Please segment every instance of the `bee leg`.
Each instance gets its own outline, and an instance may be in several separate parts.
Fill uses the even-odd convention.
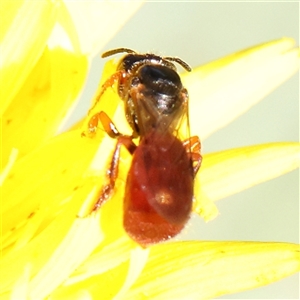
[[[90,119],[88,123],[88,127],[87,134],[84,130],[81,134],[82,137],[86,137],[87,135],[92,136],[94,135],[97,129],[100,118],[100,114],[102,113],[97,112],[99,113],[94,114]]]
[[[88,113],[89,114],[92,112],[97,105],[105,91],[110,87],[112,87],[115,83],[122,84],[125,79],[126,75],[126,73],[122,70],[120,70],[112,75],[112,76],[108,78],[98,91],[95,98],[93,105],[90,109]],[[96,112],[89,120],[87,134],[86,132],[82,132],[81,136],[85,137],[85,136],[89,135],[93,136],[97,130],[100,119],[101,112]]]
[[[99,112],[99,118],[105,130],[110,137],[117,139],[117,143],[114,150],[111,161],[110,166],[107,172],[108,179],[108,183],[101,189],[100,195],[97,201],[94,206],[93,211],[95,211],[99,209],[103,203],[107,201],[111,196],[113,192],[115,185],[116,180],[118,176],[118,171],[120,156],[120,152],[121,146],[125,146],[128,151],[133,154],[137,146],[136,146],[132,140],[133,138],[132,136],[124,135],[120,134],[115,125],[111,120],[105,112]]]
[[[101,87],[100,90],[98,89],[97,95],[96,95],[93,106],[90,108],[89,113],[93,110],[100,100],[100,99],[104,93],[108,88],[113,86],[116,83],[122,83],[124,77],[126,77],[126,72],[123,70],[119,70],[108,78]]]
[[[192,161],[194,172],[194,176],[196,175],[201,165],[202,160],[201,151],[201,144],[200,140],[198,136],[193,136],[183,141],[183,146],[185,147],[186,151],[190,157]]]

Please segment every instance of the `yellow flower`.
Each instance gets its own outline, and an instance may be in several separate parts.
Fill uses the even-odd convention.
[[[107,167],[115,142],[100,130],[95,138],[81,138],[81,127],[56,135],[74,105],[87,73],[88,59],[104,45],[111,36],[139,6],[139,2],[118,3],[108,2],[94,2],[75,4],[70,1],[2,1],[1,8],[6,13],[1,28],[1,101],[3,129],[2,216],[2,245],[0,295],[1,299],[152,299],[207,299],[265,285],[300,271],[299,245],[273,242],[181,241],[160,244],[144,249],[129,239],[122,226],[122,198],[124,194],[124,185],[131,158],[127,151],[122,151],[122,161],[114,195],[97,213],[88,214],[102,186]],[[298,70],[299,62],[299,50],[294,48],[292,39],[284,38],[239,52],[196,69],[182,77],[190,95],[191,129],[204,138],[242,113]],[[206,154],[196,184],[194,212],[210,221],[218,212],[213,202],[290,171],[299,167],[299,143],[283,142],[251,146]],[[112,89],[108,89],[97,106],[97,110],[104,110],[114,120],[121,120],[117,125],[128,130],[117,95]],[[106,66],[102,82],[114,72],[115,64],[110,61]],[[110,28],[99,36],[95,27],[106,28],[108,23]],[[91,20],[98,20],[99,24],[89,27],[88,14]],[[213,116],[205,113],[215,107]]]

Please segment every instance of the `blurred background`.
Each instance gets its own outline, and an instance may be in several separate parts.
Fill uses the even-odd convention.
[[[141,53],[150,51],[161,55],[178,56],[194,67],[204,64],[245,48],[283,37],[293,37],[299,46],[299,2],[175,2],[167,1],[165,2],[148,2],[138,11],[106,46],[102,51],[120,47],[131,48]],[[273,241],[299,243],[299,172],[295,171],[288,174],[217,202],[220,215],[213,221],[206,223],[198,216],[193,216],[190,223],[181,235],[181,239],[261,241]],[[295,75],[257,105],[229,125],[202,141],[204,154],[216,151],[261,143],[299,140],[299,76]],[[219,299],[299,299],[299,275],[294,275],[279,282],[257,289],[223,297]],[[85,116],[99,81],[104,63],[99,54],[93,61],[86,87],[79,104],[72,118],[72,122]]]

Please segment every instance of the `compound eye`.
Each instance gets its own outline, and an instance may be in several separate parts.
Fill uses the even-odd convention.
[[[144,84],[146,88],[153,90],[153,91],[161,94],[172,95],[176,94],[182,88],[182,84],[179,75],[173,70],[167,67],[163,66],[144,65],[139,71],[139,75],[140,81]]]
[[[127,72],[131,70],[136,63],[140,63],[139,62],[144,60],[145,58],[145,56],[144,55],[132,54],[127,54],[120,63],[120,69],[124,69]]]

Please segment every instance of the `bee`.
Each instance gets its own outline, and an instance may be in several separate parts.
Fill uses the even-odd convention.
[[[181,65],[186,71],[191,71],[189,65],[177,57],[162,57],[151,53],[141,54],[126,48],[118,48],[104,53],[101,57],[106,57],[120,53],[127,53],[119,62],[116,72],[103,84],[101,94],[116,83],[119,96],[124,101],[125,114],[127,121],[132,129],[132,135],[122,135],[107,114],[102,111],[97,113],[90,118],[88,125],[88,133],[94,133],[97,129],[100,121],[106,133],[117,141],[108,172],[108,184],[103,187],[98,200],[94,207],[95,211],[107,200],[111,197],[117,177],[121,146],[125,146],[133,157],[126,183],[124,199],[123,226],[130,237],[142,246],[146,246],[168,240],[176,235],[183,229],[191,214],[194,194],[194,180],[202,161],[200,140],[198,136],[188,137],[184,140],[179,137],[179,128],[183,123],[184,117],[188,128],[188,94],[187,89],[183,87],[181,80],[174,63]],[[133,139],[139,138],[139,143],[135,144]]]

